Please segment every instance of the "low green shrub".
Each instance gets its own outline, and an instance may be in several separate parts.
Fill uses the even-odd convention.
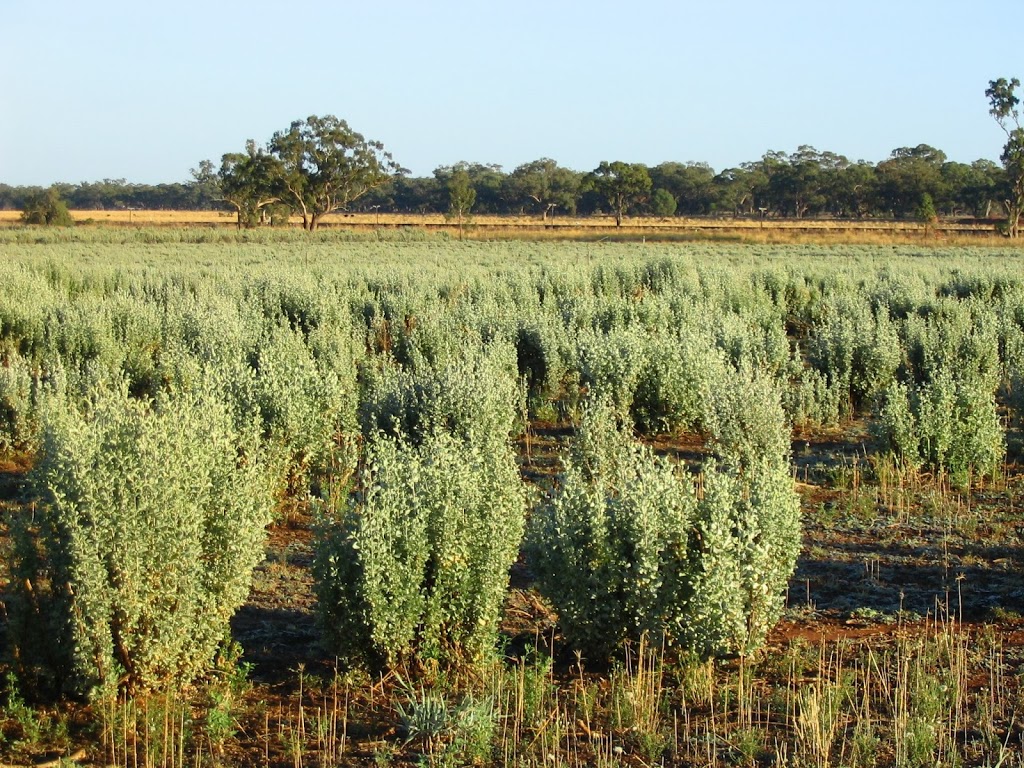
[[[422,437],[418,445],[379,434],[369,443],[358,496],[337,501],[326,510],[318,529],[314,571],[322,626],[333,648],[347,662],[390,667],[407,660],[434,659],[444,662],[477,662],[494,646],[510,568],[518,553],[525,519],[526,497],[513,452],[506,441],[460,439],[440,429]]]
[[[638,641],[644,635],[687,647],[702,655],[749,653],[759,646],[782,612],[784,588],[794,569],[800,541],[799,507],[789,470],[788,425],[782,413],[778,392],[769,381],[739,377],[708,405],[717,460],[705,463],[702,495],[685,472],[635,442],[617,425],[613,407],[604,403],[589,405],[565,460],[565,472],[555,493],[534,515],[528,540],[528,562],[537,576],[538,587],[556,608],[567,641],[594,661],[605,659],[626,640]]]
[[[801,360],[793,360],[790,383],[784,394],[784,405],[787,415],[795,425],[829,425],[838,423],[846,396],[840,387],[830,384],[829,377],[813,367],[805,366]]]
[[[0,451],[9,451],[25,447],[30,441],[34,431],[33,394],[33,378],[29,367],[25,360],[18,355],[14,355],[6,362],[0,360]]]
[[[446,431],[462,439],[507,440],[524,409],[524,392],[517,375],[515,347],[505,342],[493,342],[478,350],[470,349],[459,358],[417,371],[407,371],[393,364],[365,368],[358,417],[364,438],[370,439],[378,432],[418,442],[438,430]]]
[[[1008,318],[1005,322],[1006,327],[1003,332],[1002,347],[1005,349],[1003,379],[1001,387],[1007,403],[1018,420],[1024,415],[1024,328],[1016,322]]]
[[[725,468],[704,471],[704,494],[698,506],[690,556],[689,595],[683,610],[671,630],[680,644],[702,655],[748,654],[758,649],[782,614],[786,587],[794,570],[800,546],[801,529],[799,503],[787,464],[772,457],[753,462],[741,474]]]
[[[241,439],[224,406],[194,398],[162,399],[151,405],[130,398],[123,389],[120,393],[96,392],[87,414],[72,408],[53,408],[44,415],[38,461],[30,482],[40,501],[33,516],[16,517],[10,628],[22,674],[38,685],[89,696],[121,685],[130,690],[166,688],[195,678],[207,669],[228,630],[228,621],[247,596],[252,570],[262,555],[263,528],[270,518],[272,501],[253,435]]]
[[[994,393],[989,384],[977,377],[959,377],[942,370],[934,378],[920,385],[895,384],[888,388],[875,430],[889,450],[912,467],[950,473],[955,483],[962,487],[968,485],[973,476],[990,477],[996,474],[1005,452],[1004,432],[997,409]]]
[[[708,390],[704,419],[709,438],[709,446],[720,463],[732,471],[742,474],[765,463],[788,467],[791,433],[790,426],[782,407],[780,387],[766,376],[747,371],[737,371]]]
[[[262,341],[250,360],[251,376],[244,377],[264,426],[265,435],[288,453],[293,485],[301,486],[312,476],[320,473],[344,435],[353,435],[357,432],[356,417],[357,397],[354,362],[347,366],[330,367],[319,363],[306,345],[301,332],[287,328],[274,328]]]
[[[808,358],[812,367],[824,377],[830,390],[834,390],[839,406],[837,418],[850,417],[871,405],[874,400],[894,378],[901,362],[901,347],[896,327],[890,319],[888,308],[884,306],[873,312],[866,297],[857,292],[834,296],[826,307],[825,317],[814,329],[808,344]]]
[[[553,323],[546,324],[536,321],[521,320],[515,331],[515,341],[518,372],[525,379],[528,396],[534,400],[553,400],[561,393],[566,375],[566,369],[562,357],[561,347],[564,343],[557,333],[562,329]]]
[[[626,419],[632,408],[640,375],[647,365],[645,344],[641,335],[635,329],[614,329],[607,333],[590,329],[581,329],[577,336],[577,355],[581,382],[592,396],[609,401],[614,407],[620,419]]]
[[[652,336],[646,343],[646,349],[631,405],[633,419],[639,429],[648,434],[663,432],[679,433],[703,428],[708,394],[727,371],[722,353],[713,347],[711,341],[697,330],[686,328],[675,335],[661,334]]]
[[[596,662],[608,658],[625,640],[638,638],[645,633],[662,638],[684,604],[689,588],[689,538],[696,513],[697,501],[692,482],[666,460],[654,457],[649,449],[634,443],[627,433],[618,428],[609,404],[588,404],[577,435],[565,460],[565,471],[556,494],[533,516],[527,554],[540,591],[555,606],[566,641]]]
[[[696,544],[688,620],[679,632],[686,644],[702,654],[748,653],[758,648],[783,612],[785,587],[794,570],[801,542],[800,505],[790,470],[791,429],[782,407],[779,385],[763,375],[740,371],[732,380],[715,389],[708,421],[711,434],[709,443],[718,461],[704,463],[704,494],[698,510]]]

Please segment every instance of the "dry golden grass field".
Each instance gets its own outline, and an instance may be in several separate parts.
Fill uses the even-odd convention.
[[[914,221],[864,220],[822,220],[733,218],[632,217],[624,220],[622,227],[616,227],[612,216],[554,217],[545,221],[535,215],[516,216],[476,215],[464,226],[463,236],[468,239],[613,239],[671,241],[714,239],[782,243],[826,240],[838,242],[876,243],[900,243],[930,241],[945,244],[1006,245],[990,222],[971,223],[944,221],[929,227]],[[235,213],[227,211],[74,210],[71,216],[82,225],[234,227],[236,222]],[[358,230],[420,228],[458,234],[459,225],[440,214],[366,213],[334,213],[323,217],[320,224],[327,228],[347,228]],[[0,227],[18,224],[19,211],[0,211]],[[301,217],[292,216],[291,225],[301,227]]]

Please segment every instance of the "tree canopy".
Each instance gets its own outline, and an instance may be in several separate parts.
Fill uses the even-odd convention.
[[[645,199],[652,186],[652,182],[646,166],[639,164],[631,164],[620,161],[602,161],[599,165],[587,178],[586,185],[606,201],[615,215],[616,225],[621,227],[623,218],[630,206]]]
[[[26,200],[22,213],[21,219],[24,224],[51,226],[74,226],[74,221],[66,204],[55,186],[32,195]]]
[[[323,215],[342,209],[371,190],[384,184],[400,169],[380,142],[368,140],[350,128],[346,122],[332,115],[320,117],[313,115],[304,120],[294,121],[288,130],[274,133],[269,145],[270,151],[281,163],[283,171],[282,183],[286,198],[301,215],[305,229],[315,231]]]
[[[311,116],[275,133],[265,145],[250,139],[241,150],[224,153],[219,164],[204,159],[187,183],[135,185],[122,179],[54,185],[53,191],[74,210],[112,209],[233,210],[241,226],[255,226],[293,214],[301,215],[305,229],[316,230],[325,215],[338,210],[444,214],[451,210],[451,181],[454,174],[475,195],[471,208],[478,214],[536,215],[546,223],[551,216],[611,212],[620,226],[626,216],[737,216],[777,218],[825,217],[918,219],[925,197],[929,197],[937,215],[993,218],[1015,238],[1024,209],[1024,130],[1019,117],[1018,79],[1002,79],[988,83],[989,111],[1007,137],[998,163],[983,158],[970,163],[950,161],[942,150],[926,144],[896,148],[880,163],[851,159],[838,153],[800,144],[794,151],[768,150],[758,159],[718,171],[705,163],[668,161],[653,166],[609,160],[587,173],[564,167],[548,156],[520,164],[507,173],[500,165],[462,161],[437,167],[430,175],[415,177],[400,167],[380,142],[366,139],[334,115]],[[46,188],[0,185],[0,208],[19,210],[51,194]],[[998,212],[1005,209],[1005,223]]]
[[[1015,92],[1021,83],[1016,77],[1010,80],[1000,78],[990,82],[986,92],[990,105],[990,113],[1008,137],[1001,154],[1001,159],[1006,175],[1004,187],[1005,197],[1003,202],[1007,213],[1007,233],[1012,239],[1019,235],[1019,223],[1024,210],[1024,129],[1021,125],[1018,106],[1020,101]]]
[[[448,217],[458,220],[459,236],[462,240],[464,224],[476,200],[477,194],[471,182],[468,171],[463,168],[458,168],[450,176],[447,184],[449,200],[449,206]]]
[[[557,162],[549,158],[541,159],[520,165],[509,175],[506,184],[507,193],[506,198],[512,205],[521,206],[523,210],[532,209],[540,213],[544,222],[556,209],[574,215],[580,187],[580,176],[569,169],[559,166]]]
[[[286,193],[284,165],[279,159],[266,152],[250,139],[246,145],[246,151],[241,153],[227,153],[223,155],[220,171],[217,175],[222,199],[233,206],[237,212],[239,228],[255,226],[260,220],[267,207],[280,201]]]

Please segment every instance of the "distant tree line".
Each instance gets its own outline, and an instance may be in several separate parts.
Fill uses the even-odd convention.
[[[665,162],[658,165],[603,163],[604,167],[627,166],[636,178],[619,196],[595,183],[600,171],[585,173],[566,168],[547,158],[526,163],[507,173],[498,165],[465,162],[437,168],[430,177],[397,173],[346,206],[351,211],[377,210],[407,213],[443,213],[449,210],[449,182],[456,171],[464,171],[476,193],[474,213],[536,215],[542,218],[561,215],[616,214],[621,201],[621,215],[761,215],[792,218],[821,216],[913,218],[927,194],[941,216],[1003,216],[1002,202],[1009,194],[1007,172],[997,163],[984,159],[968,164],[948,160],[942,151],[927,145],[895,149],[887,160],[874,164],[803,146],[790,154],[771,150],[760,159],[717,172],[705,162]],[[123,179],[53,185],[71,210],[149,209],[154,210],[232,210],[220,183],[233,177],[229,171],[221,179],[210,163],[202,163],[190,182],[153,185],[131,183]],[[0,184],[0,209],[20,209],[41,188]],[[288,204],[279,195],[266,205]],[[236,168],[238,157],[229,161]]]
[[[128,209],[167,210],[212,210],[222,208],[223,204],[217,192],[194,181],[153,185],[132,183],[124,179],[106,179],[96,182],[58,183],[49,188],[55,190],[71,210],[123,210]],[[23,210],[28,202],[48,189],[36,186],[13,186],[0,183],[0,210]]]
[[[414,176],[396,164],[379,142],[368,141],[335,116],[312,116],[274,134],[266,146],[250,140],[243,151],[223,154],[219,168],[209,159],[200,163],[189,182],[154,185],[131,184],[122,179],[53,187],[71,209],[119,209],[235,210],[240,227],[257,226],[299,214],[306,229],[316,229],[323,215],[336,211],[457,214],[460,223],[468,213],[467,198],[476,214],[535,215],[546,221],[552,216],[611,214],[620,225],[624,216],[757,216],[769,218],[919,218],[923,215],[1006,219],[1008,234],[1014,235],[1024,208],[1024,130],[1019,123],[1017,81],[1001,79],[989,83],[990,112],[1008,136],[999,164],[983,158],[969,164],[949,160],[943,151],[925,144],[894,149],[887,159],[873,163],[802,145],[792,152],[768,151],[759,159],[719,171],[702,162],[666,162],[653,166],[618,161],[602,163],[589,173],[568,169],[548,157],[525,163],[506,173],[500,165],[464,162],[439,167],[429,176]],[[40,188],[0,186],[0,208],[18,209],[41,192]]]
[[[771,151],[760,159],[718,172],[705,163],[666,162],[650,167],[639,164],[603,163],[593,172],[583,173],[558,166],[554,160],[543,159],[527,163],[506,174],[499,166],[468,163],[438,168],[431,177],[398,176],[389,184],[374,190],[361,200],[357,209],[364,210],[379,205],[380,209],[407,212],[443,212],[448,205],[447,182],[456,170],[466,171],[476,192],[475,212],[492,214],[579,215],[604,214],[673,216],[740,215],[797,218],[823,216],[850,218],[875,217],[913,218],[928,195],[940,215],[987,217],[1001,214],[1008,184],[1005,170],[989,159],[967,164],[947,160],[944,152],[926,145],[895,150],[888,159],[877,164],[850,161],[843,156],[801,145],[793,154]],[[607,182],[621,181],[617,190]]]

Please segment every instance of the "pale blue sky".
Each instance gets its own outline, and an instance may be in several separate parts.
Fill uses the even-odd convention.
[[[0,0],[0,182],[19,185],[121,178],[140,183],[184,181],[200,160],[239,150],[248,137],[265,143],[273,132],[311,114],[336,114],[366,136],[383,142],[398,162],[420,175],[460,160],[501,164],[506,170],[546,155],[576,170],[590,170],[602,160],[708,162],[717,170],[759,158],[766,150],[794,151],[800,143],[877,163],[897,147],[931,143],[954,160],[997,159],[1004,137],[988,114],[984,91],[990,78],[1024,75],[1017,23],[1021,0],[934,0],[669,2],[665,0],[469,2],[459,0],[368,2],[160,2]]]

